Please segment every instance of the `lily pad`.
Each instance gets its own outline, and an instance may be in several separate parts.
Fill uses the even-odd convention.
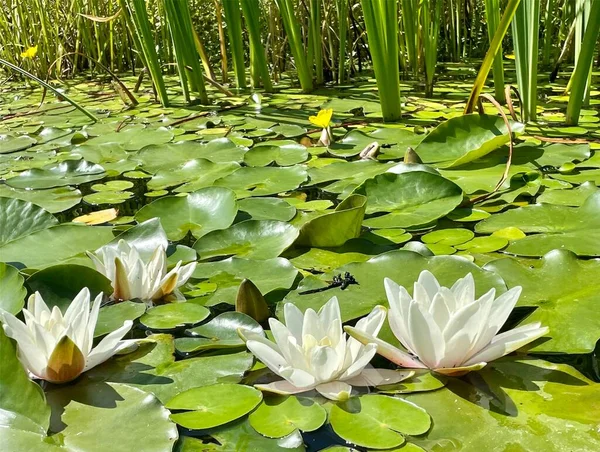
[[[420,272],[426,269],[433,273],[443,286],[451,286],[458,278],[463,277],[468,273],[472,273],[475,280],[477,294],[482,295],[494,286],[499,293],[506,290],[504,282],[497,274],[483,270],[466,259],[453,256],[443,256],[425,257],[415,252],[406,250],[396,250],[379,255],[361,263],[350,263],[318,277],[310,276],[304,278],[298,288],[285,297],[284,302],[292,302],[303,311],[309,307],[317,310],[327,302],[334,295],[339,299],[343,322],[367,315],[377,304],[387,305],[383,281],[386,276],[404,287],[411,293]],[[300,294],[304,291],[325,287],[335,274],[347,272],[353,275],[359,284],[350,286],[345,290],[334,289],[308,295]],[[282,303],[279,304],[277,313],[281,314]]]
[[[102,166],[82,160],[68,160],[60,163],[48,165],[40,169],[36,168],[21,172],[18,176],[10,178],[5,182],[11,187],[23,189],[44,189],[72,185],[76,185],[100,179],[105,176],[105,172]]]
[[[148,183],[148,189],[153,190],[160,190],[172,187],[179,186],[176,191],[179,192],[192,192],[212,185],[215,180],[228,175],[240,168],[240,165],[234,162],[228,163],[215,163],[206,159],[199,158],[186,161],[175,167],[159,170]]]
[[[181,413],[172,414],[171,419],[183,427],[190,429],[203,429],[212,428],[232,421],[246,414],[255,408],[262,401],[262,393],[253,387],[234,384],[217,384],[188,390],[179,394],[166,403],[166,407],[172,410],[194,410]]]
[[[194,237],[199,238],[212,231],[228,228],[233,222],[237,213],[237,207],[234,193],[226,188],[216,187],[208,187],[184,196],[175,196],[165,197],[157,200],[139,210],[136,215],[136,221],[144,221],[154,218],[159,218],[170,240],[181,240],[190,232]]]
[[[0,185],[0,196],[9,198],[18,199],[31,202],[41,207],[51,213],[55,213],[62,212],[71,208],[80,203],[82,198],[79,190],[72,187],[60,187],[44,190],[31,190],[17,189],[4,185]]]
[[[16,268],[10,265],[0,262],[0,287],[2,287],[2,291],[0,291],[0,309],[16,315],[20,312],[24,305],[24,301],[27,294],[27,291],[24,286],[24,279]]]
[[[107,334],[119,328],[128,320],[135,320],[142,316],[146,310],[146,307],[144,303],[126,301],[115,304],[106,306],[101,308],[99,312],[98,319],[94,332],[94,337],[99,337]]]
[[[58,225],[31,234],[8,243],[0,247],[0,260],[6,262],[19,262],[30,268],[40,268],[55,264],[88,250],[97,248],[109,242],[113,237],[111,227],[97,226],[85,226],[72,223]]]
[[[587,353],[593,351],[596,343],[600,336],[600,320],[596,314],[598,307],[597,293],[600,289],[600,261],[596,259],[592,260],[579,260],[572,252],[564,250],[553,250],[542,257],[541,262],[523,263],[511,258],[494,260],[484,267],[502,276],[509,288],[515,286],[524,287],[517,306],[537,307],[535,311],[523,322],[527,323],[537,321],[550,328],[550,340],[539,343],[532,350],[538,352]]]
[[[218,349],[232,349],[244,347],[245,343],[240,337],[238,333],[238,329],[256,334],[264,334],[262,327],[253,319],[247,315],[239,312],[225,312],[206,323],[197,327],[186,330],[186,334],[193,336],[174,339],[176,348],[179,352],[188,353],[207,350]]]
[[[468,444],[470,450],[509,450],[515,447],[524,452],[575,450],[585,452],[592,452],[600,448],[600,440],[596,430],[597,420],[600,415],[597,402],[600,398],[599,387],[568,366],[551,364],[542,360],[505,358],[489,364],[483,369],[461,378],[450,378],[445,388],[436,391],[408,394],[406,398],[424,408],[432,417],[434,426],[426,436],[411,440],[427,450],[445,449],[448,444]]]
[[[448,214],[462,202],[462,190],[454,183],[440,176],[426,172],[416,171],[402,174],[385,173],[366,181],[356,189],[355,193],[362,194],[367,197],[367,213],[387,212],[387,215],[371,218],[364,221],[365,226],[376,228],[404,228],[429,223]]]
[[[0,197],[0,246],[18,238],[40,230],[48,228],[57,224],[57,219],[51,214],[35,204],[17,199],[6,198]]]
[[[358,237],[361,231],[361,226],[367,206],[367,197],[355,194],[349,196],[336,207],[334,211],[321,215],[303,224],[300,229],[300,234],[296,242],[297,245],[311,247],[336,247],[341,246],[349,240]]]
[[[423,139],[415,150],[424,163],[434,163],[441,168],[455,167],[477,159],[491,152],[509,141],[508,131],[503,119],[498,116],[471,114],[452,118],[442,123]],[[512,132],[518,134],[524,130],[524,125],[510,120]]]
[[[4,329],[0,327],[0,353],[2,357],[2,365],[0,369],[0,445],[2,444],[5,433],[4,426],[44,435],[49,425],[50,409],[46,404],[44,394],[40,387],[30,379],[22,365],[18,359],[15,345],[5,334]]]
[[[140,318],[140,323],[149,329],[158,330],[169,330],[187,325],[191,325],[199,323],[210,316],[210,311],[203,306],[189,302],[173,303],[157,306],[150,309]]]
[[[278,289],[287,289],[291,287],[298,273],[296,269],[286,258],[275,258],[258,261],[256,260],[233,257],[216,262],[198,263],[192,278],[207,279],[207,282],[215,285],[213,291],[204,294],[205,304],[209,306],[223,302],[234,305],[239,285],[243,279],[250,279],[258,288],[263,295]],[[193,296],[201,296],[199,293]]]
[[[324,424],[327,418],[327,414],[325,409],[313,400],[309,398],[292,396],[285,397],[277,396],[263,400],[263,402],[249,417],[250,425],[258,432],[264,436],[271,438],[281,438],[291,434],[297,430],[305,432],[310,432],[318,429]]]
[[[238,198],[243,198],[251,196],[263,196],[276,194],[296,189],[307,180],[307,170],[301,165],[296,165],[291,167],[244,167],[231,174],[216,181],[214,185],[229,188],[235,191]]]
[[[330,417],[331,426],[336,433],[350,443],[360,446],[381,449],[387,449],[400,446],[406,441],[403,435],[420,435],[427,432],[431,426],[431,419],[426,410],[412,403],[402,399],[381,395],[366,395],[359,397],[354,397],[345,402],[336,404],[331,408]]]
[[[297,209],[284,200],[277,198],[265,197],[263,198],[248,198],[240,200],[238,204],[240,210],[247,213],[255,220],[267,220],[290,221],[295,215]]]
[[[214,231],[202,237],[196,241],[193,247],[198,253],[201,260],[220,256],[233,256],[257,259],[269,259],[278,256],[295,241],[299,233],[298,229],[293,226],[283,222],[267,220],[248,220],[234,225],[227,229],[218,231]]]
[[[264,144],[258,145],[248,151],[244,156],[244,161],[248,166],[260,167],[275,163],[279,166],[289,166],[301,163],[307,160],[309,155],[305,146],[294,142],[276,145],[274,141],[269,144]]]
[[[4,134],[0,134],[0,154],[6,154],[23,150],[28,148],[37,143],[37,140],[27,135],[13,136]]]

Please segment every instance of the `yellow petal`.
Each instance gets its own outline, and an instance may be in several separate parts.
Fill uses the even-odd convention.
[[[21,57],[24,58],[32,58],[36,56],[38,48],[37,44],[36,46],[30,47],[23,52],[21,53]]]
[[[90,225],[95,225],[102,224],[115,219],[118,214],[118,209],[111,208],[94,212],[74,218],[72,221],[76,223],[84,223]]]
[[[173,292],[177,286],[179,275],[178,273],[172,273],[169,277],[161,286],[157,292],[152,297],[154,301],[160,300]]]
[[[64,336],[57,344],[50,357],[46,369],[46,380],[55,383],[65,383],[73,380],[80,375],[85,367],[85,358],[80,350],[77,346],[68,336]]]
[[[325,109],[318,112],[317,116],[310,116],[309,119],[310,122],[315,125],[322,128],[326,128],[330,126],[331,120],[333,113],[333,109]]]

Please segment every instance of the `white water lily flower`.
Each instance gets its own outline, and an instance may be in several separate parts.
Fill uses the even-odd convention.
[[[22,311],[25,319],[24,323],[11,314],[0,309],[0,317],[6,335],[16,340],[18,347],[18,357],[31,376],[54,383],[63,383],[71,381],[84,372],[91,369],[130,345],[136,341],[120,339],[132,328],[132,321],[126,321],[123,326],[104,337],[96,347],[92,349],[94,333],[103,294],[98,294],[90,310],[90,291],[84,287],[72,301],[64,315],[56,305],[50,310],[38,292],[29,297],[27,308]]]
[[[428,368],[441,374],[459,376],[484,367],[487,363],[510,353],[548,333],[549,329],[538,322],[526,325],[498,334],[516,304],[521,293],[521,287],[515,287],[495,298],[495,288],[475,300],[475,286],[472,274],[458,280],[451,288],[441,287],[436,278],[428,271],[422,271],[415,285],[412,298],[405,289],[386,277],[384,283],[390,307],[389,324],[394,334],[409,353],[401,350],[356,328],[346,327],[346,331],[353,337],[364,343],[376,343],[379,354],[404,368]]]
[[[96,269],[110,280],[114,291],[110,298],[114,300],[129,300],[137,298],[149,304],[164,299],[171,301],[186,300],[177,288],[187,282],[196,268],[196,261],[183,266],[180,260],[171,271],[167,272],[167,264],[166,249],[163,245],[159,245],[148,262],[144,261],[135,247],[120,239],[117,246],[104,246],[97,251],[97,256],[91,253],[87,253],[94,263]]]
[[[364,369],[376,353],[376,344],[363,345],[352,338],[348,339],[342,328],[340,309],[337,298],[333,297],[317,313],[309,308],[304,315],[292,302],[284,305],[285,325],[273,318],[269,319],[270,328],[275,339],[275,344],[261,335],[243,333],[247,346],[251,352],[275,373],[285,379],[264,385],[256,385],[258,389],[283,394],[295,394],[315,389],[326,398],[334,400],[345,400],[350,397],[352,386],[374,386],[396,383],[413,375],[413,372],[402,372],[385,369]],[[385,319],[385,309],[378,307],[367,316],[357,322],[356,329],[374,336],[377,335]]]

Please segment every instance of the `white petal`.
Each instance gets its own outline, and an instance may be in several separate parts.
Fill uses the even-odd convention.
[[[197,264],[197,262],[191,262],[191,263],[181,266],[179,270],[179,278],[177,283],[177,287],[180,287],[186,283],[195,271]]]
[[[422,310],[418,303],[412,303],[409,312],[409,332],[414,350],[420,360],[430,368],[438,367],[438,365],[445,353],[445,345],[442,333],[430,314],[426,311]]]
[[[124,322],[123,326],[105,336],[95,348],[89,354],[86,361],[85,371],[86,371],[105,361],[114,355],[123,345],[121,340],[126,333],[130,330],[133,324],[134,323],[130,320]]]
[[[64,315],[64,319],[65,323],[69,324],[73,323],[73,319],[81,313],[85,311],[89,312],[90,293],[89,289],[85,287],[77,294],[68,307]]]
[[[395,384],[412,377],[415,373],[414,371],[399,371],[388,369],[382,369],[368,368],[363,370],[360,374],[350,379],[344,380],[344,381],[353,386],[379,386]]]
[[[302,334],[304,319],[304,314],[299,310],[297,306],[292,303],[286,303],[284,306],[284,313],[285,323],[290,332],[296,339],[299,344],[303,343],[302,342]]]
[[[334,381],[332,382],[324,383],[319,385],[315,388],[318,392],[326,398],[331,400],[338,401],[344,401],[349,399],[352,391],[352,387],[348,384],[344,382],[340,381]]]
[[[408,324],[410,305],[414,302],[404,287],[399,287],[398,296],[394,300],[390,299],[390,310],[388,314],[388,321],[393,333],[406,349],[415,355],[412,339],[409,333]]]
[[[377,353],[400,366],[408,368],[426,368],[426,366],[414,357],[403,351],[380,339],[369,335],[350,326],[343,327],[347,333],[364,344],[373,343],[377,345]]]
[[[421,288],[427,296],[427,307],[431,301],[440,288],[440,284],[432,273],[424,269],[420,274],[417,281],[415,284],[415,292],[413,295],[414,299],[420,302],[425,302],[425,300],[420,298],[417,294],[417,283],[421,286],[418,291],[421,292]]]
[[[305,389],[307,388],[298,388],[293,385],[286,380],[282,380],[268,384],[258,384],[254,386],[261,391],[266,391],[284,395],[296,394],[308,391],[314,388]]]
[[[247,340],[246,345],[251,352],[272,371],[280,376],[280,369],[288,366],[288,363],[280,353],[279,349],[275,347],[275,345],[266,339],[261,337],[254,340]]]
[[[296,387],[300,388],[304,388],[307,390],[313,387],[317,384],[316,378],[310,373],[300,369],[291,367],[281,368],[280,374],[284,378],[289,382]]]
[[[457,302],[457,308],[459,308],[468,304],[469,304],[475,300],[475,286],[474,279],[471,273],[468,273],[465,277],[460,279],[452,286],[451,290],[453,293]]]
[[[306,336],[312,336],[318,341],[325,337],[325,331],[321,327],[318,315],[314,310],[309,308],[305,313],[303,327],[302,331],[303,345]]]
[[[327,330],[331,324],[336,322],[341,324],[341,316],[338,299],[334,296],[324,305],[320,309],[318,314],[320,323],[321,323],[323,330]]]
[[[377,344],[371,343],[362,347],[361,352],[356,359],[339,378],[345,380],[353,377],[359,374],[369,363],[377,352]]]
[[[512,329],[494,337],[490,344],[463,364],[468,365],[478,362],[489,362],[504,356],[541,337],[548,333],[548,327],[542,327],[539,322]]]
[[[364,317],[357,322],[355,328],[368,334],[375,337],[377,336],[385,320],[387,309],[382,306],[376,306],[369,314],[368,316]],[[363,346],[359,341],[353,338],[349,338],[347,342],[347,351],[348,357],[352,362],[356,360]]]
[[[92,305],[90,313],[88,319],[87,330],[87,334],[86,341],[82,342],[81,350],[84,356],[88,356],[91,351],[93,344],[94,333],[98,318],[100,307],[102,301],[103,295],[101,292],[95,299]]]
[[[292,344],[290,342],[290,338],[294,338],[293,337],[287,327],[280,322],[274,318],[269,318],[269,325],[275,341],[279,349],[281,354],[287,362],[293,362],[291,353],[294,353],[290,349]]]
[[[327,381],[333,378],[335,374],[341,367],[344,356],[338,356],[333,348],[329,346],[318,346],[310,349],[309,360],[309,369],[311,370],[311,374],[314,375],[317,381]]]

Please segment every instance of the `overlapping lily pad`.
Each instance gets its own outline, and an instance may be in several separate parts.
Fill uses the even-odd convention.
[[[105,174],[104,168],[100,165],[88,162],[83,160],[69,160],[59,163],[49,165],[39,169],[37,168],[21,172],[18,176],[8,179],[6,183],[13,188],[28,189],[45,189],[70,185],[81,184],[101,179]]]

